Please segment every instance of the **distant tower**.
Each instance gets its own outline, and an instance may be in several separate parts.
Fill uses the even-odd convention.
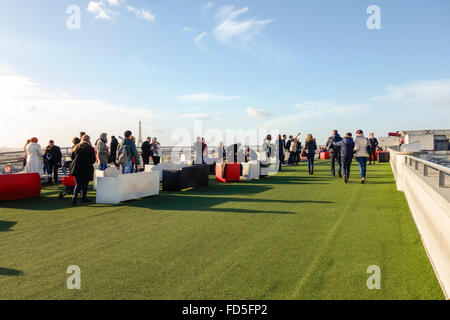
[[[139,121],[139,129],[138,144],[139,146],[142,145],[142,132],[141,121]]]

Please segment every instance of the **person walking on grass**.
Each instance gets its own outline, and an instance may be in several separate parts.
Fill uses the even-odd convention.
[[[312,134],[308,134],[306,140],[305,139],[304,154],[306,155],[309,175],[313,175],[314,173],[314,161],[315,155],[317,148],[316,140],[313,138]]]
[[[72,199],[72,205],[76,206],[77,202],[78,194],[80,193],[82,194],[82,198],[81,202],[84,203],[92,202],[87,198],[87,194],[88,186],[89,182],[93,180],[94,170],[93,166],[96,161],[95,151],[91,144],[89,135],[84,135],[81,140],[81,142],[74,147],[73,151],[74,159],[71,165],[70,174],[75,177],[76,184]]]
[[[357,130],[356,132],[355,145],[355,156],[359,166],[360,170],[361,179],[361,183],[364,184],[366,180],[366,174],[367,164],[369,157],[369,149],[371,148],[369,140],[365,137],[362,130]]]
[[[353,159],[355,144],[353,140],[352,135],[349,131],[339,143],[338,141],[337,145],[339,146],[340,152],[340,156],[342,163],[342,167],[344,175],[344,180],[346,184],[349,180],[351,164]]]
[[[108,165],[109,159],[109,153],[107,145],[107,135],[106,133],[102,133],[97,141],[96,146],[97,156],[99,164],[99,170],[104,171],[106,170]]]
[[[329,138],[326,145],[326,150],[330,151],[331,172],[333,177],[335,176],[335,164],[337,163],[339,177],[343,177],[341,173],[342,169],[341,155],[339,143],[342,139],[338,132],[336,129],[332,131],[332,135]]]

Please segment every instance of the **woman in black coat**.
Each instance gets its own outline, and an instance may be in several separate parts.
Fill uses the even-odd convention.
[[[77,198],[79,193],[82,192],[82,203],[86,203],[91,201],[87,197],[87,191],[89,182],[93,180],[94,170],[93,164],[96,162],[96,158],[93,146],[91,146],[90,137],[86,135],[84,135],[79,144],[74,147],[73,151],[74,159],[71,166],[70,174],[73,175],[76,181],[76,186],[73,195],[72,200],[72,204],[76,205]]]

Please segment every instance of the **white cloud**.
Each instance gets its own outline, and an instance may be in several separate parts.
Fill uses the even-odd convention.
[[[204,52],[208,54],[210,54],[211,53],[208,47],[204,44],[204,40],[207,35],[207,32],[204,32],[194,37],[194,43],[197,47],[198,48]]]
[[[411,82],[404,85],[394,86],[387,87],[386,93],[376,97],[372,100],[379,102],[392,104],[394,106],[398,105],[411,107],[415,106],[422,107],[426,106],[433,107],[450,107],[450,79],[441,79],[443,80],[417,81]]]
[[[212,9],[213,3],[214,2],[209,1],[211,2],[209,2],[202,6],[201,11],[202,13],[206,13],[211,7]]]
[[[310,122],[324,123],[327,125],[335,125],[336,121],[343,119],[353,121],[357,124],[358,123],[358,119],[366,114],[370,111],[369,105],[365,104],[339,104],[329,101],[304,101],[306,102],[299,103],[294,106],[294,110],[298,110],[296,112],[271,119],[262,124],[263,127],[278,128],[282,129],[287,127],[290,128],[300,127]]]
[[[109,9],[104,1],[105,0],[101,0],[97,2],[95,1],[90,1],[87,8],[88,12],[89,12],[95,15],[95,19],[105,20],[109,20],[114,21],[116,17],[116,16],[120,14],[116,11]]]
[[[185,26],[182,28],[182,32],[191,32],[195,31],[195,29],[191,27]]]
[[[150,22],[154,22],[156,17],[155,16],[152,12],[146,9],[137,9],[131,6],[127,6],[128,11],[131,12],[135,13],[137,17],[148,21]]]
[[[116,7],[120,6],[120,4],[119,0],[108,0],[109,5],[112,6],[116,6]]]
[[[217,40],[222,44],[238,46],[248,48],[250,42],[252,41],[253,37],[260,33],[263,28],[274,21],[273,19],[260,20],[256,18],[251,18],[238,20],[238,17],[248,12],[248,7],[234,10],[236,6],[230,5],[219,8],[216,14],[216,19],[218,20],[218,24],[215,28],[213,33]]]
[[[186,119],[204,120],[209,120],[215,117],[218,114],[210,113],[190,113],[192,114],[187,114],[181,115],[181,118]]]
[[[60,146],[70,146],[72,138],[82,130],[88,132],[94,139],[103,131],[120,136],[127,129],[137,132],[138,121],[142,120],[144,126],[154,128],[152,124],[159,116],[148,109],[116,104],[97,99],[91,99],[75,98],[64,92],[55,92],[42,89],[39,84],[25,77],[8,74],[0,74],[0,112],[14,117],[0,117],[0,146],[21,146],[28,137],[37,136],[43,144],[50,139],[54,139]]]
[[[182,95],[178,97],[178,100],[182,102],[196,102],[194,103],[203,102],[216,102],[234,100],[242,98],[238,96],[225,96],[216,94],[204,93],[197,93],[199,94],[194,94]]]
[[[251,118],[266,118],[270,116],[271,116],[271,114],[266,112],[262,109],[257,109],[250,107],[249,106],[246,110],[247,115]]]

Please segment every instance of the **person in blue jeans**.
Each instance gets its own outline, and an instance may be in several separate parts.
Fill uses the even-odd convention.
[[[341,170],[342,172],[342,165],[340,148],[339,143],[342,139],[338,132],[339,131],[335,129],[332,133],[327,142],[326,148],[330,153],[330,155],[331,173],[334,178],[335,174],[335,164],[337,164],[339,177],[342,177]]]
[[[369,154],[369,147],[370,143],[368,139],[366,138],[365,137],[362,130],[357,130],[356,132],[355,145],[355,156],[359,166],[360,170],[361,179],[361,183],[364,184],[366,180],[366,173],[367,163],[369,159],[370,155]]]
[[[343,139],[338,142],[335,142],[336,145],[339,146],[340,152],[340,156],[342,163],[342,167],[344,179],[345,183],[347,183],[349,179],[350,173],[351,164],[353,159],[354,151],[355,144],[353,140],[352,135],[349,131]]]
[[[313,175],[314,171],[314,160],[317,147],[316,141],[311,134],[308,134],[306,139],[305,141],[305,145],[304,149],[306,154],[307,160],[308,170],[310,175]]]
[[[132,133],[130,130],[126,130],[124,134],[125,138],[123,142],[124,145],[128,155],[128,162],[124,165],[122,165],[122,173],[125,174],[129,174],[133,172],[133,168],[135,164],[138,170],[140,166],[139,155],[137,151],[136,146],[132,138]],[[133,158],[135,162],[133,164]]]

